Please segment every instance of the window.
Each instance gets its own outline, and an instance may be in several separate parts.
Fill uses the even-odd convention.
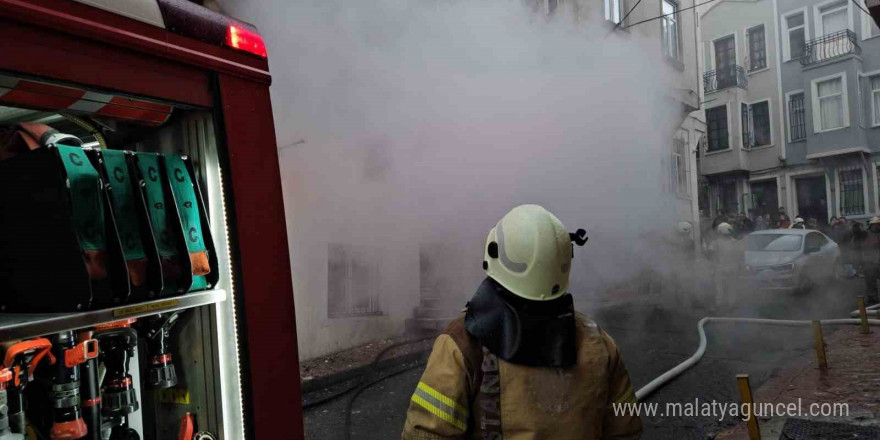
[[[842,0],[831,5],[820,7],[818,10],[819,36],[825,36],[848,29],[848,1]]]
[[[798,235],[780,234],[751,234],[746,237],[746,247],[748,251],[759,252],[790,252],[800,250],[803,241],[802,237]]]
[[[880,75],[870,77],[871,96],[872,108],[872,126],[880,126]]]
[[[790,140],[793,141],[801,140],[806,138],[806,125],[804,101],[804,95],[802,91],[797,93],[792,93],[789,97],[788,105],[789,111],[789,130]]]
[[[810,249],[820,249],[828,243],[827,239],[822,235],[818,233],[814,232],[810,233],[806,236],[805,250]]]
[[[880,28],[874,21],[871,17],[865,14],[860,14],[860,18],[862,25],[862,38],[867,39],[876,36],[880,36]],[[861,2],[863,7],[867,10],[866,1],[862,0]]]
[[[688,183],[689,165],[689,161],[687,141],[687,132],[681,131],[673,138],[672,153],[672,171],[671,180],[673,192],[680,195],[690,196],[690,188]]]
[[[845,216],[865,214],[864,196],[863,187],[863,176],[861,168],[853,168],[839,171],[839,182],[840,214]]]
[[[664,53],[672,59],[679,60],[679,40],[678,7],[677,3],[671,0],[661,0],[662,25],[662,41]]]
[[[769,100],[752,104],[742,104],[742,120],[743,148],[752,148],[770,145],[772,142],[771,136],[770,121]]]
[[[754,146],[758,147],[772,144],[771,134],[770,121],[769,101],[763,101],[765,102],[756,103],[751,105],[751,118]]]
[[[804,56],[805,52],[805,44],[807,37],[804,16],[804,12],[798,12],[784,17],[787,36],[785,39],[783,49],[785,53],[785,60],[791,60],[798,59]]]
[[[605,19],[612,22],[616,24],[620,24],[623,16],[623,0],[604,0],[605,4]]]
[[[375,261],[365,250],[341,244],[328,244],[328,317],[340,317],[381,314],[378,302],[378,273]]]
[[[729,149],[727,107],[725,106],[720,106],[706,110],[708,137],[708,142],[707,151],[717,151]]]
[[[812,81],[813,101],[813,105],[816,110],[813,112],[814,120],[814,131],[819,132],[826,131],[845,127],[849,125],[849,119],[847,107],[846,86],[845,76],[841,74],[831,78]]]
[[[763,69],[767,67],[766,60],[766,50],[764,26],[760,25],[752,28],[747,31],[749,51],[748,69],[751,71]]]

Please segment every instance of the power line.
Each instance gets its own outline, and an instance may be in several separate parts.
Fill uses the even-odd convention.
[[[624,16],[616,25],[615,27],[620,27],[634,10],[641,2],[643,0],[638,0],[636,3]]]
[[[669,16],[674,15],[687,10],[693,9],[706,4],[713,2],[717,0],[710,0],[691,6],[692,7],[683,8],[671,13],[665,14],[644,20],[625,26],[624,29],[655,20]]]
[[[863,8],[856,0],[852,0],[853,4],[854,4],[865,13],[870,16],[871,16],[870,12]]]

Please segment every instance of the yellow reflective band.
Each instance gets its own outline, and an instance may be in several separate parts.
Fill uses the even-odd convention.
[[[445,405],[451,410],[453,410],[448,412],[457,412],[460,417],[466,419],[468,415],[468,409],[460,405],[454,400],[445,396],[439,392],[423,382],[419,382],[417,389],[425,393]]]
[[[460,429],[465,430],[467,429],[468,410],[454,400],[442,394],[423,382],[419,382],[417,388],[414,392],[411,400],[432,414]]]
[[[617,398],[614,402],[615,404],[626,403],[635,403],[634,389],[630,386],[621,397]]]
[[[415,403],[422,407],[432,414],[441,419],[466,432],[467,426],[465,423],[435,406],[418,395],[414,394],[411,400]]]

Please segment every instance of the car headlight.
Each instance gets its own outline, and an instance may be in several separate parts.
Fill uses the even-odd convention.
[[[777,272],[791,272],[795,269],[795,265],[794,263],[790,263],[784,265],[772,267],[771,269]]]

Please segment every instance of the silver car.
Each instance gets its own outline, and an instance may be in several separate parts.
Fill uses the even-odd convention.
[[[837,244],[819,231],[798,229],[773,229],[753,232],[746,236],[745,268],[746,278],[758,289],[781,290],[793,290],[806,289],[823,280],[831,279],[837,275],[840,262],[840,251]]]

